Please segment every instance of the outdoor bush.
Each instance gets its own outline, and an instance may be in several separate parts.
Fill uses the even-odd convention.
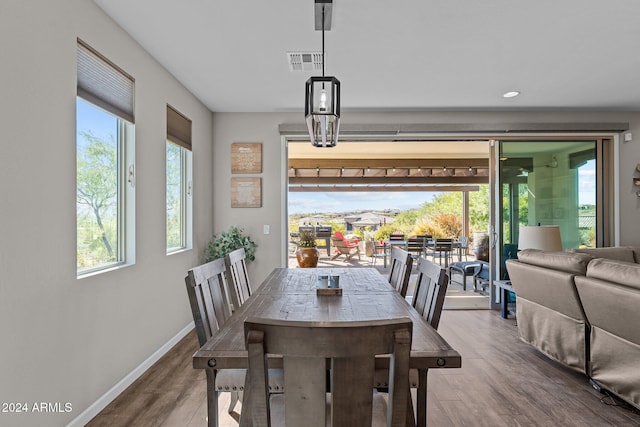
[[[392,232],[396,231],[396,227],[392,224],[386,224],[378,228],[374,235],[374,239],[379,240],[387,240]]]
[[[417,222],[413,232],[417,235],[430,235],[435,237],[448,238],[458,238],[462,233],[462,223],[457,215],[445,213],[446,214],[437,214],[425,217],[424,217]]]

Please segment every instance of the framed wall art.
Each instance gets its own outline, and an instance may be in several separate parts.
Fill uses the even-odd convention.
[[[239,178],[231,177],[231,208],[258,208],[262,206],[261,193],[261,178]]]
[[[262,173],[262,143],[232,143],[231,148],[231,172],[234,174],[245,174]]]

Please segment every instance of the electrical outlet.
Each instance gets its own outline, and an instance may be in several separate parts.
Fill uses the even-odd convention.
[[[263,234],[267,235],[270,234],[270,225],[266,224],[264,225],[263,226]]]

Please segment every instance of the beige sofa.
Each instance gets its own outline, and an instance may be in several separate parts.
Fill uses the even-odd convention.
[[[612,392],[640,409],[640,247],[620,247],[577,250],[570,252],[544,252],[530,249],[519,252],[517,260],[508,260],[506,266],[517,297],[516,311],[520,336],[550,357],[589,376],[596,387],[601,387]]]

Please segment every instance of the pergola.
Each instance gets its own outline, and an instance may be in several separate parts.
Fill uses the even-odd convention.
[[[480,184],[489,184],[489,164],[488,145],[486,141],[445,142],[425,141],[359,142],[342,142],[336,147],[329,149],[320,149],[313,147],[308,143],[289,143],[288,158],[288,187],[290,192],[343,192],[347,191],[376,192],[410,191],[423,192],[439,192],[452,191],[461,192],[463,196],[463,234],[469,235],[469,191],[478,191]]]

